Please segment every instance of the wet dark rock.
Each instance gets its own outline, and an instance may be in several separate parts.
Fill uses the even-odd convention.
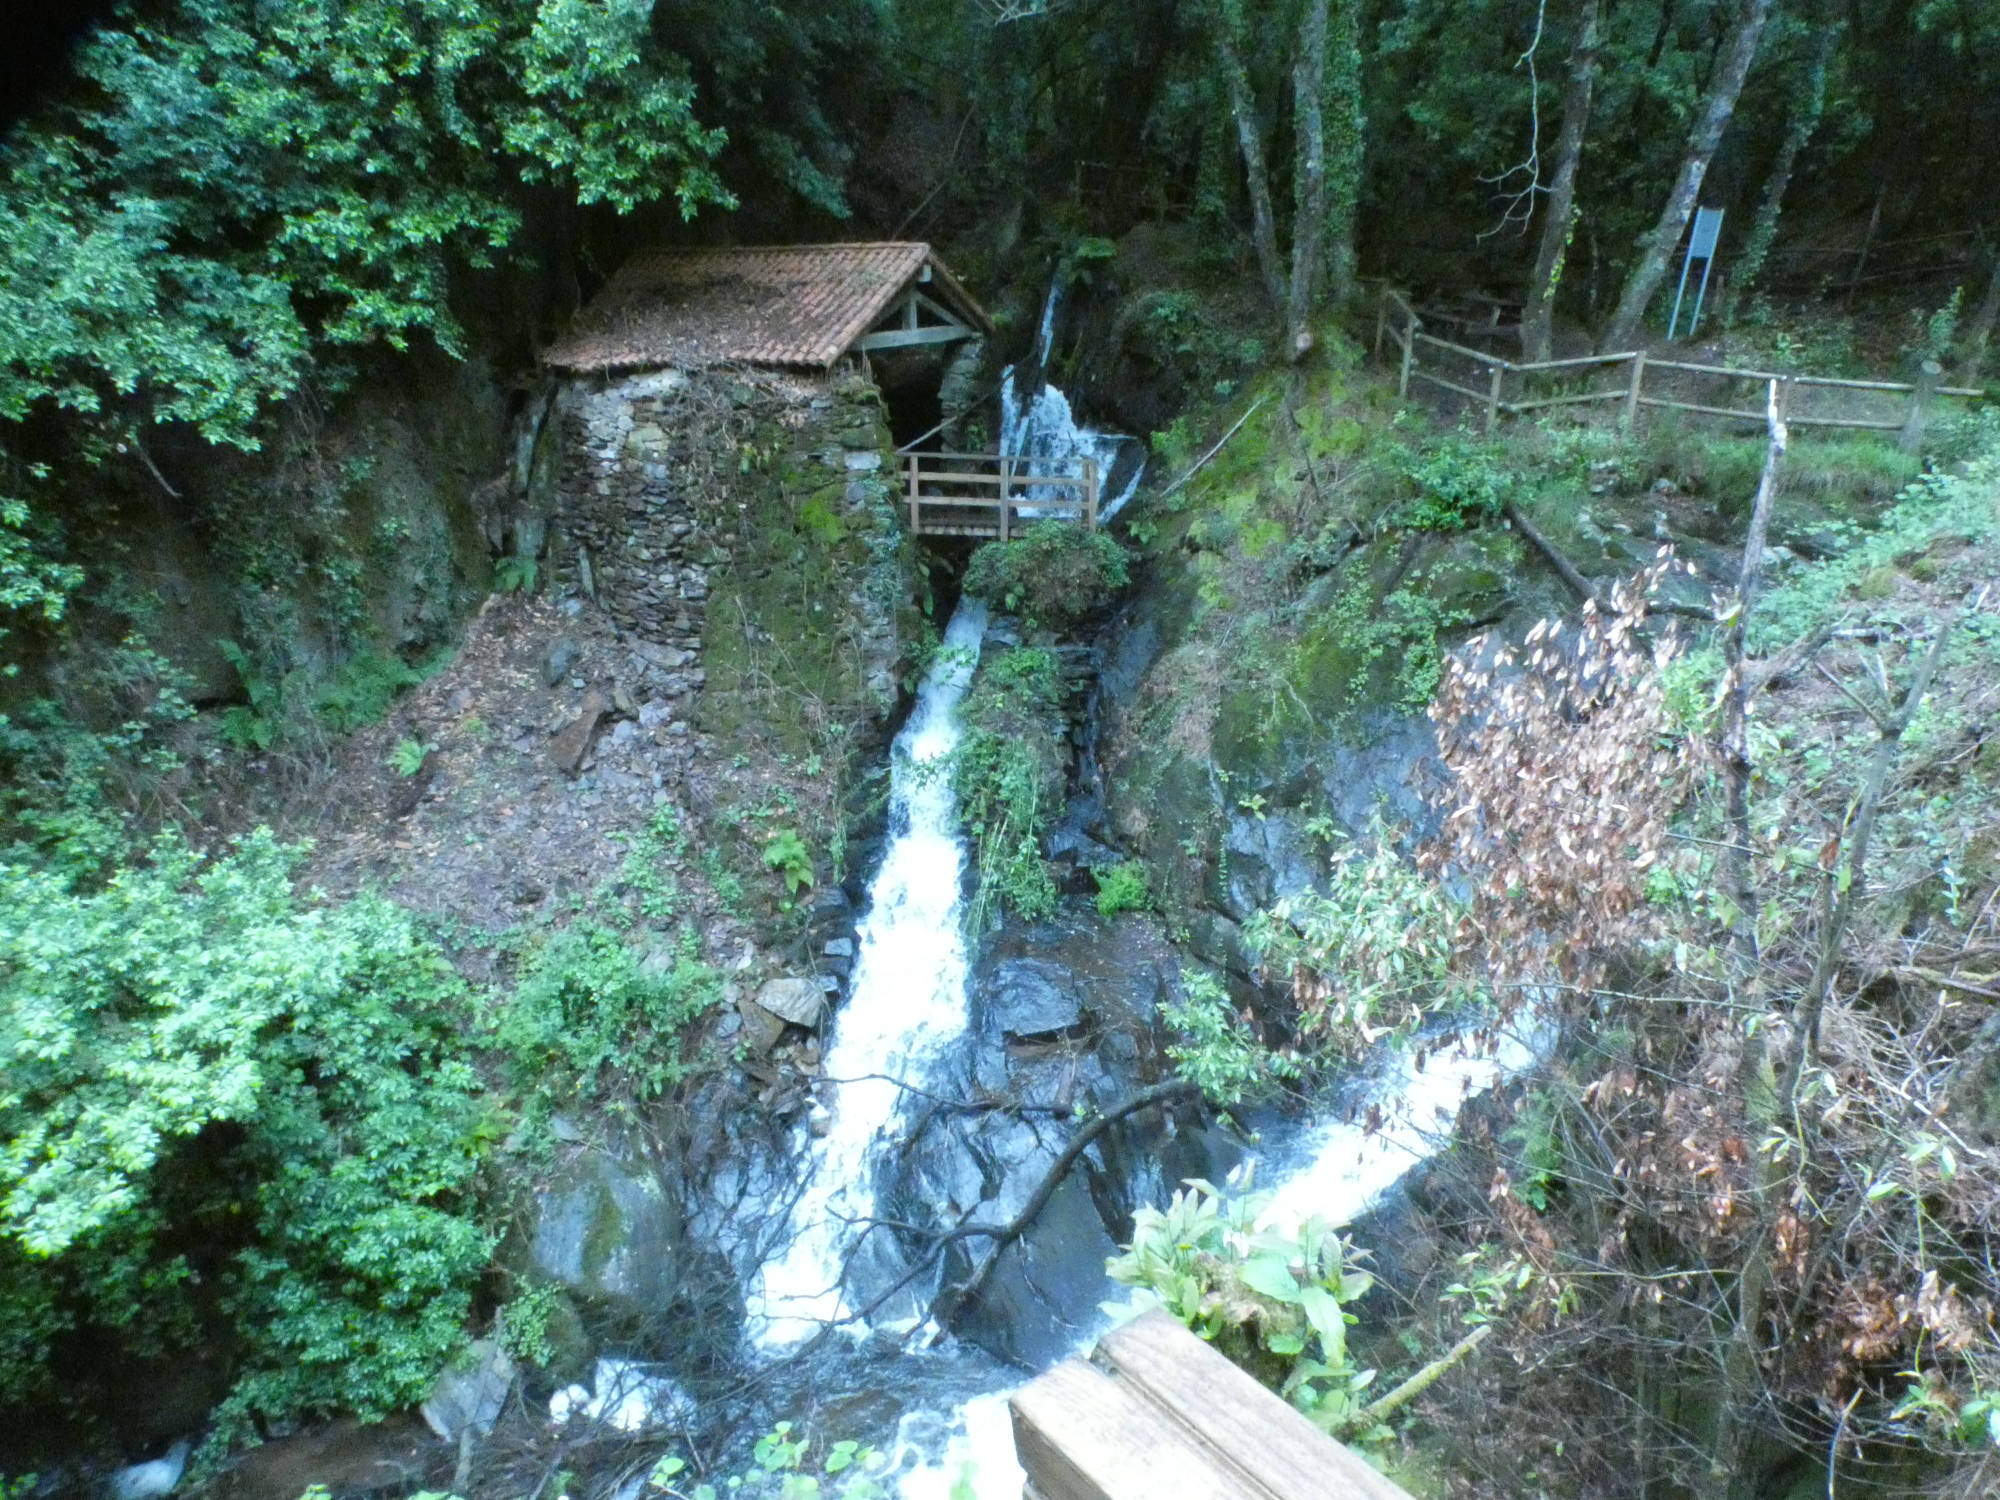
[[[1227,884],[1222,896],[1225,909],[1238,921],[1246,921],[1257,911],[1281,899],[1312,888],[1317,877],[1309,842],[1293,814],[1273,813],[1261,816],[1240,812],[1231,817],[1225,837]]]
[[[655,1173],[643,1163],[625,1161],[603,1149],[577,1154],[537,1195],[530,1251],[535,1269],[578,1295],[586,1315],[615,1328],[640,1328],[661,1316],[677,1297],[686,1248],[683,1217]]]
[[[1015,958],[1000,962],[982,979],[979,1010],[986,1033],[997,1033],[1009,1040],[1059,1036],[1077,1030],[1084,1020],[1083,999],[1071,974],[1060,963],[1038,958]]]
[[[568,676],[581,655],[581,649],[573,638],[561,637],[551,644],[543,661],[543,676],[546,683],[552,688]]]

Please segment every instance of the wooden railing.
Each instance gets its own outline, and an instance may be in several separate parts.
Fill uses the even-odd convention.
[[[1026,526],[1042,520],[1075,520],[1093,529],[1097,527],[1100,480],[1096,460],[1083,457],[1072,470],[1044,460],[997,454],[905,452],[904,482],[909,528],[914,535],[1011,538]]]
[[[1378,310],[1374,352],[1379,362],[1387,345],[1399,354],[1399,396],[1406,399],[1412,381],[1423,381],[1466,398],[1483,416],[1484,429],[1491,432],[1499,417],[1574,404],[1621,403],[1621,420],[1628,427],[1644,408],[1666,409],[1763,425],[1766,416],[1760,402],[1753,408],[1730,405],[1740,383],[1761,392],[1775,379],[1787,388],[1789,426],[1898,432],[1906,449],[1919,447],[1936,398],[1979,399],[1983,390],[1939,385],[1940,368],[1927,361],[1917,383],[1852,379],[1731,367],[1666,359],[1635,351],[1521,363],[1434,336],[1402,295],[1385,289]],[[1799,392],[1868,393],[1868,411],[1855,411],[1853,402],[1812,405],[1798,398]],[[1570,388],[1536,396],[1531,384],[1548,377]],[[1691,394],[1712,394],[1711,400],[1690,399]]]

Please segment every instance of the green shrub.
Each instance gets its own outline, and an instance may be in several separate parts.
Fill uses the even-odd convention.
[[[497,590],[504,593],[534,594],[538,584],[539,568],[537,559],[510,554],[500,559],[494,567],[494,585]]]
[[[1403,450],[1399,458],[1403,477],[1416,490],[1416,498],[1402,508],[1395,518],[1402,525],[1422,530],[1443,531],[1463,530],[1497,518],[1516,483],[1502,451],[1490,445],[1477,443],[1461,432],[1446,433],[1421,450]]]
[[[762,857],[765,867],[778,873],[784,881],[788,895],[796,896],[800,889],[814,885],[814,868],[810,850],[797,830],[791,826],[774,830],[766,841]]]
[[[1029,920],[1047,918],[1056,910],[1057,890],[1042,854],[1042,841],[1062,805],[1067,765],[1059,663],[1052,651],[1022,646],[992,656],[983,662],[960,711],[966,729],[949,769],[965,826],[974,846],[980,886],[970,923],[976,931],[995,901]]]
[[[1220,981],[1208,972],[1184,968],[1180,997],[1161,1002],[1161,1017],[1178,1038],[1165,1049],[1180,1076],[1199,1087],[1210,1102],[1223,1109],[1269,1097],[1299,1072],[1294,1057],[1265,1049],[1245,1017],[1237,1011]]]
[[[0,1400],[12,1408],[59,1399],[50,1354],[71,1340],[136,1361],[180,1357],[197,1347],[238,1349],[233,1414],[275,1419],[330,1409],[379,1414],[419,1400],[467,1323],[472,1285],[492,1247],[475,1214],[474,1179],[492,1132],[457,1036],[469,1014],[464,986],[402,911],[371,897],[324,909],[301,905],[290,886],[297,853],[261,831],[209,859],[168,838],[94,890],[51,870],[0,863],[0,1155]]]
[[[1105,605],[1128,582],[1128,563],[1122,548],[1108,533],[1065,522],[1044,521],[1031,526],[1020,540],[986,542],[973,555],[963,582],[966,592],[1021,615],[1033,627],[1059,632],[1071,628]]]
[[[514,1058],[524,1084],[560,1094],[603,1097],[624,1086],[643,1098],[657,1095],[687,1080],[696,1070],[700,1059],[688,1056],[688,1027],[722,1001],[721,974],[698,961],[698,938],[685,929],[673,948],[644,955],[618,931],[595,922],[583,922],[544,937],[525,954],[517,987],[502,1012],[498,1039]]]
[[[1366,1408],[1364,1395],[1377,1372],[1359,1367],[1349,1358],[1346,1329],[1360,1320],[1346,1309],[1372,1289],[1373,1277],[1353,1264],[1361,1253],[1317,1216],[1294,1228],[1256,1224],[1267,1200],[1249,1195],[1230,1201],[1206,1181],[1190,1180],[1165,1209],[1139,1208],[1129,1249],[1106,1263],[1111,1278],[1134,1289],[1133,1308],[1162,1308],[1284,1397],[1324,1429],[1351,1440],[1379,1440],[1391,1435]]]
[[[1417,872],[1379,836],[1369,854],[1348,843],[1334,850],[1326,891],[1304,891],[1255,914],[1244,927],[1244,940],[1272,973],[1288,982],[1296,1009],[1298,1038],[1343,1057],[1372,1044],[1386,1031],[1408,1031],[1451,998],[1449,972],[1458,908],[1439,885]]]
[[[1150,874],[1143,862],[1134,860],[1121,862],[1108,868],[1095,869],[1091,872],[1098,889],[1096,904],[1099,915],[1109,918],[1122,912],[1146,910],[1151,904]]]

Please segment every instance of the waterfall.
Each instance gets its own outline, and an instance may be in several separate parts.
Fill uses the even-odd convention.
[[[1025,366],[1010,366],[1002,373],[999,453],[1010,457],[1034,459],[1041,470],[1080,476],[1084,458],[1096,460],[1100,484],[1099,523],[1110,520],[1134,494],[1144,468],[1145,446],[1130,436],[1079,426],[1065,393],[1046,379],[1061,298],[1061,281],[1053,282],[1044,306],[1033,357]],[[1039,492],[1031,489],[1026,514],[1036,514],[1035,504],[1046,513],[1075,514],[1071,491],[1051,488]]]
[[[796,1343],[826,1323],[849,1315],[842,1284],[845,1259],[859,1235],[852,1222],[872,1215],[875,1148],[901,1115],[902,1091],[895,1080],[920,1085],[927,1065],[965,1031],[967,958],[961,931],[960,889],[966,858],[945,761],[960,739],[955,711],[971,679],[986,628],[986,607],[969,598],[956,611],[892,755],[889,822],[891,841],[872,886],[848,1000],[838,1014],[823,1066],[832,1088],[820,1134],[803,1166],[804,1185],[789,1218],[789,1242],[782,1259],[765,1264],[750,1307],[753,1335],[766,1348]]]

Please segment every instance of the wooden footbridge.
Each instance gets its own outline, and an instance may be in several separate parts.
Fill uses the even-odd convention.
[[[907,520],[912,535],[1010,540],[1028,526],[1044,520],[1066,520],[1097,528],[1100,482],[1097,461],[1088,457],[1066,462],[1001,454],[906,451],[903,457]]]
[[[1411,1500],[1410,1496],[1164,1312],[1153,1311],[1101,1339],[1092,1358],[1068,1360],[1020,1390],[1010,1401],[1017,1454],[1028,1479],[1024,1500]]]

